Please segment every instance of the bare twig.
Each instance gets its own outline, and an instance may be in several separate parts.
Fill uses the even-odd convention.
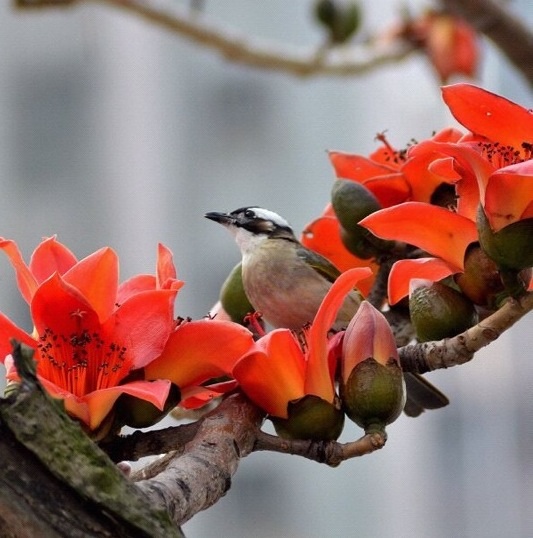
[[[345,443],[340,443],[332,441],[287,440],[262,432],[258,432],[253,451],[262,451],[266,450],[305,457],[305,458],[334,467],[338,466],[341,462],[355,457],[359,457],[373,452],[382,448],[386,442],[386,434],[378,432],[370,433],[365,435],[356,441]]]
[[[203,13],[193,12],[173,6],[172,10],[157,7],[154,2],[148,2],[140,0],[16,0],[18,7],[31,7],[57,5],[73,5],[92,2],[110,5],[126,11],[160,27],[180,35],[194,43],[216,51],[231,62],[261,69],[284,72],[296,76],[303,77],[315,75],[348,76],[363,74],[383,65],[395,63],[403,59],[415,50],[414,46],[400,39],[389,44],[358,44],[351,47],[325,49],[321,44],[307,49],[301,49],[249,36],[224,27],[219,23],[210,22]]]
[[[400,39],[386,45],[371,43],[326,49],[321,45],[308,50],[299,50],[284,44],[262,41],[223,27],[218,23],[209,22],[203,13],[196,10],[173,7],[172,11],[156,6],[154,1],[132,0],[13,0],[17,6],[23,8],[62,6],[93,2],[111,5],[129,12],[151,23],[180,35],[192,42],[216,51],[230,61],[257,68],[282,72],[301,77],[317,75],[344,76],[360,75],[386,64],[396,63],[417,50],[416,46]],[[533,32],[508,10],[504,5],[493,0],[440,0],[447,10],[463,18],[494,42],[533,86]]]

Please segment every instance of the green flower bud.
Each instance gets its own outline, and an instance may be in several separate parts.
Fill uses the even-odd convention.
[[[358,182],[338,178],[334,183],[331,193],[332,206],[341,226],[341,239],[345,247],[353,254],[363,259],[368,259],[384,251],[390,250],[394,242],[378,238],[365,228],[357,223],[367,216],[382,208],[380,203],[370,190]]]
[[[318,21],[327,29],[328,33],[329,41],[334,44],[341,44],[345,42],[356,33],[359,28],[361,20],[360,8],[356,2],[344,2],[337,0],[318,0],[315,6],[315,15]]]
[[[462,332],[477,323],[477,314],[473,303],[461,293],[439,282],[432,282],[413,279],[409,302],[411,321],[416,331],[419,341],[439,340],[443,338],[450,337]]]
[[[323,441],[336,440],[340,435],[342,431],[344,423],[344,414],[340,408],[339,402],[332,404],[314,395],[307,395],[288,404],[288,418],[284,419],[272,416],[270,418],[278,435],[283,438],[290,439],[305,439],[317,441]]]
[[[254,309],[245,293],[242,278],[242,268],[240,262],[232,270],[221,287],[220,295],[220,299],[222,306],[227,314],[231,317],[232,321],[242,324],[244,319],[247,314],[254,312]]]
[[[375,431],[385,431],[385,426],[396,420],[401,413],[405,404],[405,384],[402,372],[397,360],[391,357],[384,366],[371,357],[359,363],[354,367],[346,382],[341,384],[341,397],[345,411],[349,418],[364,429],[366,434]]]
[[[396,345],[392,331],[385,317],[368,302],[363,301],[356,314],[352,319],[345,333],[342,347],[340,393],[343,407],[349,418],[368,432],[375,431],[384,431],[386,425],[394,421],[402,411],[406,400],[405,384],[399,361]]]

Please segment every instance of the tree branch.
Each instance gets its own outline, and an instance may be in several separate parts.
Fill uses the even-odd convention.
[[[231,485],[231,478],[237,469],[240,458],[245,457],[253,450],[256,435],[264,416],[260,410],[251,404],[241,394],[234,394],[222,402],[219,407],[202,419],[196,437],[186,445],[182,454],[173,458],[167,463],[164,471],[152,478],[137,482],[137,486],[145,494],[153,508],[168,511],[172,519],[179,525],[189,520],[194,514],[213,505],[228,491]]]
[[[507,7],[508,2],[498,2],[494,0],[441,0],[441,4],[450,12],[464,19],[477,30],[483,33],[506,55],[508,59],[526,79],[533,87],[533,31],[526,26],[522,20],[512,14]]]
[[[153,1],[133,0],[13,0],[19,8],[66,6],[90,2],[106,4],[129,12],[150,23],[180,35],[194,43],[213,50],[232,62],[266,70],[278,71],[301,77],[322,75],[337,76],[351,76],[363,74],[383,65],[399,62],[417,50],[416,46],[400,39],[386,45],[374,43],[359,44],[349,47],[326,48],[319,46],[306,50],[251,37],[208,21],[202,13],[173,6],[172,11],[155,6]],[[533,33],[518,18],[513,16],[502,4],[492,0],[441,0],[442,5],[450,12],[463,18],[494,42],[529,82],[533,86]]]
[[[405,346],[399,349],[400,358],[403,369],[408,372],[423,373],[434,370],[463,364],[473,359],[475,353],[495,340],[525,315],[533,309],[533,292],[529,292],[517,299],[510,299],[497,311],[466,331],[454,337],[432,342],[427,342]]]
[[[126,461],[136,461],[142,457],[159,454],[164,454],[172,451],[176,451],[192,440],[198,432],[200,422],[194,422],[189,424],[174,426],[159,430],[141,431],[136,431],[131,434],[117,437],[112,440],[100,444],[100,448],[115,462]]]

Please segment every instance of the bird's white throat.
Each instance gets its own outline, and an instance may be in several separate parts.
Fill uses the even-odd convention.
[[[254,252],[264,241],[268,240],[268,236],[265,234],[255,234],[243,228],[232,228],[231,231],[235,238],[235,240],[241,251],[243,257]]]

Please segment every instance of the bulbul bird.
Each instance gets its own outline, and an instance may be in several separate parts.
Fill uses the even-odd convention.
[[[242,278],[244,290],[254,309],[262,314],[264,320],[274,327],[298,330],[313,320],[324,297],[340,272],[332,263],[320,255],[304,247],[298,240],[288,222],[274,211],[251,206],[237,209],[231,213],[209,212],[205,217],[223,225],[231,232],[240,248],[242,256]],[[407,402],[403,412],[410,416],[418,416],[423,410],[443,407],[449,403],[447,397],[418,374],[404,373],[407,390]],[[361,296],[354,290],[346,298],[332,328],[338,330],[346,327],[360,305]]]

